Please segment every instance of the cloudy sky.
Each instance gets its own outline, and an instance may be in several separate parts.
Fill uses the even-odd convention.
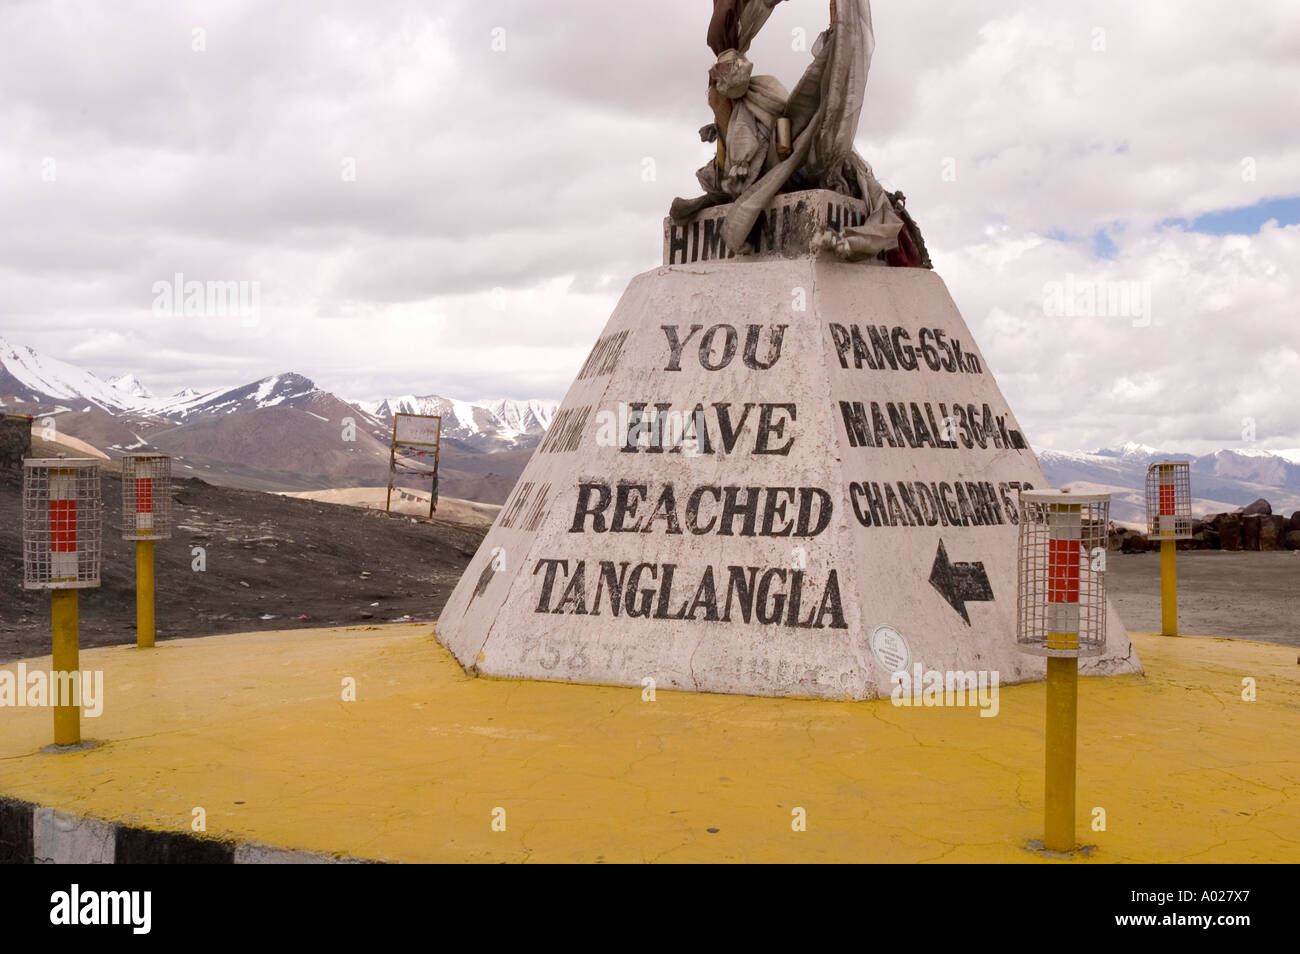
[[[703,98],[709,1],[491,0],[39,3],[5,0],[0,18],[0,336],[109,376],[131,370],[157,393],[236,384],[292,369],[353,400],[410,392],[458,397],[561,397],[629,279],[660,262],[660,222],[673,196],[697,194],[693,173],[707,154],[695,131],[710,119]],[[1300,276],[1300,6],[1292,0],[1035,3],[1006,0],[875,0],[876,51],[857,145],[887,187],[905,191],[936,263],[1030,438],[1038,447],[1087,448],[1132,440],[1180,451],[1239,444],[1248,422],[1260,447],[1300,447]],[[189,280],[258,282],[260,319],[154,315],[155,284],[179,273]],[[825,28],[826,0],[793,0],[780,6],[751,52],[758,68],[792,85],[810,58],[799,41]],[[1150,312],[1095,316],[1055,314],[1052,294],[1120,282],[1149,295]]]

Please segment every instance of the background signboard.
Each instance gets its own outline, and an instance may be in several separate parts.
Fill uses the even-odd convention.
[[[440,452],[441,417],[434,415],[420,415],[399,413],[394,415],[393,431],[390,452],[390,469],[386,510],[391,511],[391,500],[398,469],[417,470],[423,473],[431,473],[432,483],[430,501],[430,518],[436,510],[438,499],[438,467]]]
[[[441,417],[405,414],[396,414],[394,418],[394,431],[393,442],[398,445],[409,446],[437,446],[440,441]]]

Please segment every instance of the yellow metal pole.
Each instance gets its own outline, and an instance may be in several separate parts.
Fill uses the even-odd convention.
[[[1046,766],[1044,847],[1049,851],[1071,853],[1075,847],[1076,760],[1078,660],[1070,657],[1048,657],[1046,689]]]
[[[70,694],[73,690],[70,683],[57,677],[60,673],[74,674],[76,680],[80,682],[78,635],[78,595],[75,589],[57,589],[52,591],[52,612],[53,648],[52,669],[56,675],[51,691],[55,696],[51,700],[54,716],[54,743],[61,746],[74,745],[80,743],[80,699],[73,705],[71,699],[58,698],[59,686],[67,686]]]
[[[1161,540],[1161,576],[1162,634],[1168,636],[1178,636],[1177,613],[1176,550],[1176,541],[1169,539]]]
[[[137,591],[136,595],[137,611],[137,648],[152,648],[155,644],[154,554],[154,540],[138,540],[136,550]]]

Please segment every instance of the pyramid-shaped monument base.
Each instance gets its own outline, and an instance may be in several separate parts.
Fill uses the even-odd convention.
[[[666,688],[765,695],[865,699],[890,694],[895,671],[997,671],[1005,684],[1043,677],[1044,660],[1016,650],[1017,491],[1049,485],[941,279],[930,271],[802,258],[705,262],[660,268],[634,278],[569,391],[553,424],[440,616],[436,633],[467,669],[496,676]],[[1124,627],[1110,609],[1107,655],[1080,662],[1084,672],[1140,672]]]

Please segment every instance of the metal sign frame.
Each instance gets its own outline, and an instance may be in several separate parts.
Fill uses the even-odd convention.
[[[398,467],[398,448],[422,449],[433,448],[433,469],[429,517],[432,518],[436,510],[438,499],[438,492],[441,432],[441,415],[425,415],[401,413],[395,413],[390,444],[390,462],[386,504],[386,513],[391,513],[391,499]],[[398,440],[399,418],[430,420],[437,421],[436,439],[433,443]]]

